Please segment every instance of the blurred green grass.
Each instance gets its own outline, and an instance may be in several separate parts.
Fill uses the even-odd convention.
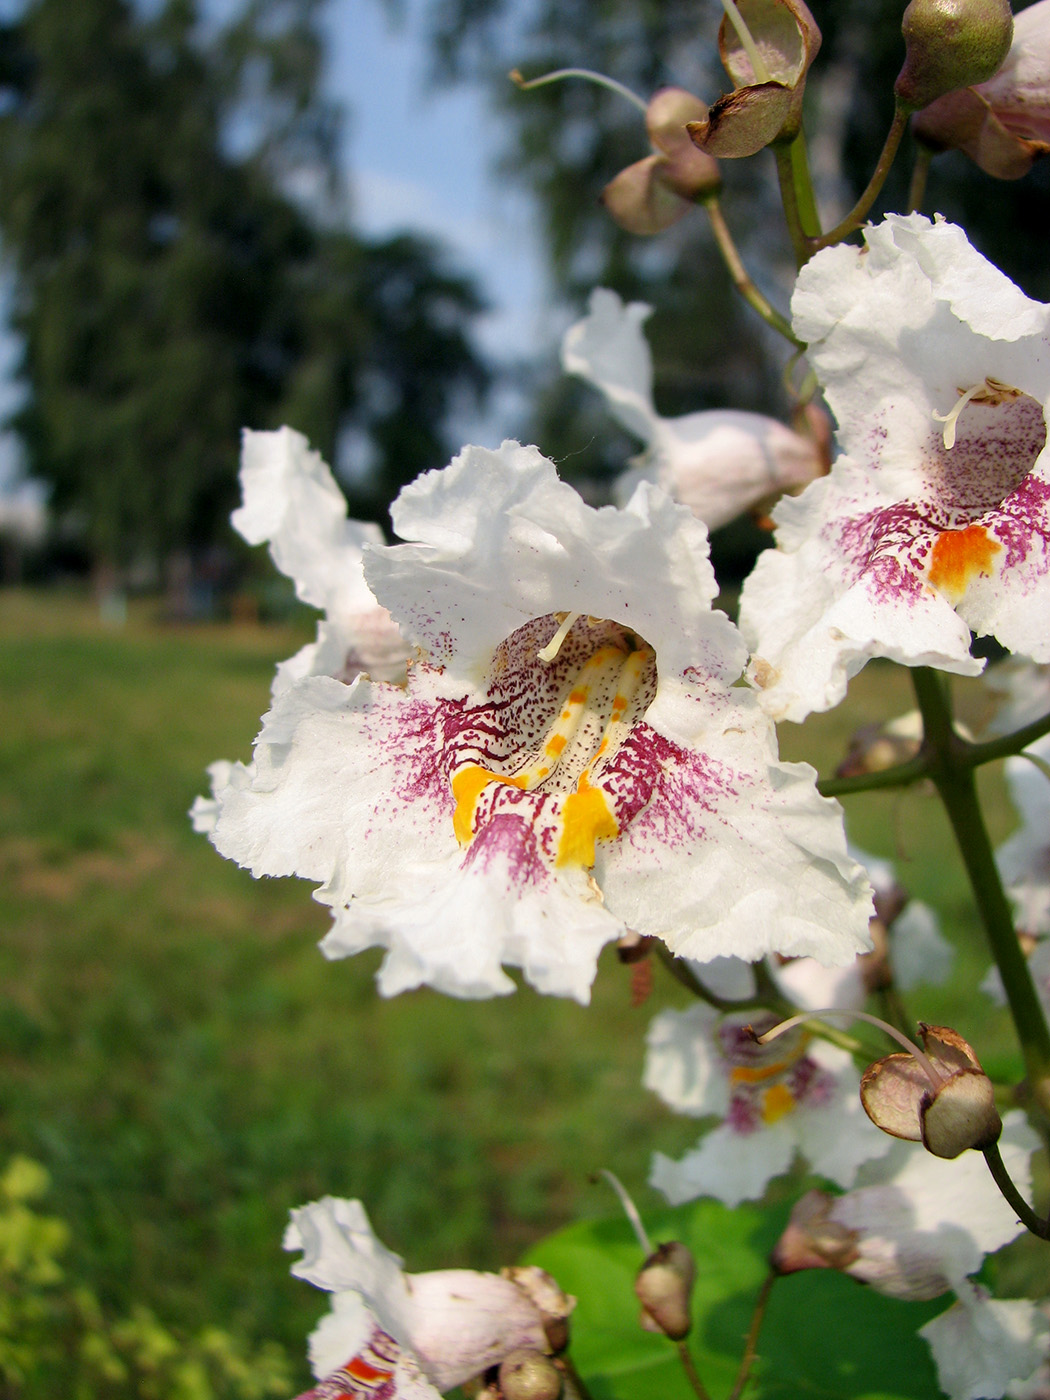
[[[566,1220],[610,1213],[608,1193],[587,1180],[601,1166],[615,1169],[647,1207],[658,1203],[644,1183],[653,1148],[677,1155],[696,1142],[696,1124],[673,1116],[640,1087],[644,1032],[656,1007],[682,1003],[683,992],[660,977],[647,1005],[631,1007],[630,974],[606,952],[590,1009],[523,992],[492,1003],[463,1003],[422,991],[382,1003],[373,988],[377,954],[329,965],[314,948],[328,921],[302,881],[253,881],[193,833],[185,815],[213,758],[248,758],[276,661],[297,649],[313,627],[162,627],[141,604],[120,631],[105,628],[84,600],[59,594],[0,592],[0,1153],[24,1152],[45,1164],[55,1183],[47,1204],[74,1229],[73,1264],[114,1307],[140,1301],[186,1329],[212,1321],[284,1343],[296,1358],[326,1300],[290,1276],[279,1244],[289,1208],[326,1193],[362,1197],[382,1240],[406,1255],[412,1268],[500,1265]],[[987,964],[947,827],[931,794],[873,794],[850,802],[851,837],[873,853],[896,857],[911,892],[938,906],[961,952],[959,976],[913,1008],[927,1020],[959,1020],[1004,1072],[1018,1069],[1005,1015],[969,992]],[[907,675],[873,664],[854,683],[846,706],[782,737],[785,754],[831,770],[856,725],[910,708]],[[984,774],[993,834],[1000,840],[1012,823],[998,774]]]

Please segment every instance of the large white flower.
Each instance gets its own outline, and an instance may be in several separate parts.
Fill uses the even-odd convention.
[[[650,349],[641,329],[652,308],[642,302],[625,305],[613,291],[599,288],[591,293],[588,316],[569,328],[562,343],[563,368],[593,383],[605,396],[613,414],[626,429],[646,443],[646,450],[617,486],[620,499],[626,499],[639,480],[654,480],[676,500],[688,506],[713,531],[750,508],[811,481],[825,469],[817,444],[772,418],[760,414],[734,410],[709,410],[667,419],[656,412],[652,396],[653,373]]]
[[[761,1196],[771,1178],[788,1170],[798,1152],[820,1173],[841,1186],[851,1186],[862,1163],[887,1155],[893,1144],[866,1119],[858,1096],[860,1076],[846,1051],[816,1039],[798,1027],[766,1045],[757,1045],[749,1031],[768,1029],[776,1019],[762,1012],[723,1014],[700,1002],[686,1011],[662,1011],[651,1024],[643,1082],[676,1111],[697,1116],[718,1115],[723,1121],[702,1137],[698,1147],[676,1162],[659,1153],[655,1155],[649,1181],[674,1204],[699,1197],[714,1197],[730,1205]]]
[[[1044,411],[1050,396],[1050,308],[1031,301],[969,245],[961,228],[915,216],[893,217],[866,232],[867,248],[841,246],[821,252],[801,271],[792,303],[795,329],[810,345],[809,355],[838,424],[842,452],[829,475],[775,508],[777,548],[762,555],[743,592],[740,623],[754,654],[751,672],[773,717],[796,719],[839,702],[850,678],[872,655],[974,675],[982,666],[970,653],[971,629],[1037,661],[1050,661],[1050,471]]]
[[[351,687],[329,676],[308,676],[278,694],[257,742],[252,773],[227,789],[211,838],[219,850],[260,875],[295,874],[324,883],[317,897],[335,910],[335,925],[322,946],[334,958],[374,945],[388,948],[379,983],[386,995],[425,983],[458,995],[483,996],[514,990],[500,964],[519,965],[537,989],[587,1000],[600,946],[630,929],[662,937],[677,954],[702,959],[732,952],[751,959],[773,950],[847,962],[865,942],[871,895],[861,868],[847,856],[839,807],[818,797],[809,766],[778,763],[773,728],[748,690],[733,685],[744,663],[744,646],[729,620],[709,608],[716,589],[703,525],[656,489],[642,484],[626,509],[590,509],[536,450],[508,442],[498,453],[470,447],[444,471],[427,473],[400,495],[392,513],[399,535],[419,542],[369,550],[365,569],[370,586],[424,656],[410,668],[407,689],[359,677]]]
[[[327,1197],[292,1212],[284,1248],[303,1252],[291,1273],[332,1293],[332,1308],[309,1338],[309,1358],[320,1385],[307,1394],[315,1400],[369,1400],[430,1400],[499,1363],[511,1352],[522,1348],[544,1353],[549,1351],[548,1328],[562,1328],[574,1305],[549,1276],[536,1267],[507,1270],[501,1275],[458,1269],[410,1275],[402,1272],[402,1260],[378,1241],[360,1201]]]

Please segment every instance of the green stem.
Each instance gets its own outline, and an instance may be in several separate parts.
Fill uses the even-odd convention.
[[[929,147],[919,143],[916,148],[916,153],[909,190],[907,208],[908,213],[919,212],[924,201],[933,152]]]
[[[772,1269],[762,1284],[756,1303],[738,1373],[728,1400],[739,1400],[748,1381],[757,1351],[757,1343],[772,1288],[778,1276]]]
[[[569,78],[579,78],[605,88],[617,94],[638,108],[643,114],[647,114],[648,106],[644,100],[621,83],[596,71],[582,68],[566,68],[549,72],[527,81],[517,69],[511,70],[508,76],[520,90],[525,91]]]
[[[1039,1238],[1046,1240],[1050,1237],[1050,1220],[1042,1220],[1022,1197],[1007,1171],[999,1150],[997,1142],[982,1151],[994,1181],[1005,1199],[1028,1230]]]
[[[815,240],[812,250],[817,250],[840,242],[860,227],[882,188],[896,155],[908,121],[909,111],[898,103],[895,108],[893,119],[877,164],[867,187],[850,212],[833,230]]]
[[[721,210],[717,196],[711,195],[703,201],[721,255],[736,289],[762,318],[799,350],[804,349],[804,344],[795,336],[787,319],[773,307],[753,282],[744,265]]]
[[[913,683],[924,724],[924,751],[928,756],[929,772],[947,812],[995,961],[999,970],[1023,1052],[1031,1091],[1045,1114],[1050,1115],[1050,1031],[1037,994],[1026,959],[1019,944],[978,799],[973,767],[965,758],[966,744],[954,732],[949,704],[939,673],[921,666],[912,670]]]
[[[965,749],[966,760],[969,765],[975,767],[994,760],[1020,753],[1024,749],[1050,732],[1050,713],[1010,734],[981,744],[968,744]]]
[[[801,127],[787,147],[802,229],[807,238],[819,238],[821,234],[821,227],[808,159],[808,153],[804,131]]]
[[[907,786],[929,775],[929,763],[926,755],[921,753],[904,763],[869,773],[863,773],[845,777],[833,777],[820,780],[817,785],[822,796],[837,797],[868,791]]]
[[[812,252],[812,243],[804,225],[802,207],[796,182],[796,173],[791,148],[794,143],[773,146],[785,219],[795,255],[797,265],[800,269],[808,260]]]

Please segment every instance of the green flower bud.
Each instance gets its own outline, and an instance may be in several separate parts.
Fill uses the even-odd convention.
[[[945,93],[985,81],[997,72],[1009,52],[1013,29],[1013,20],[1009,0],[911,0],[903,16],[902,29],[906,47],[905,62],[897,78],[894,90],[899,103],[909,110],[922,109]]]

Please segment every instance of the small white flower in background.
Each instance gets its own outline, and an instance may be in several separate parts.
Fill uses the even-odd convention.
[[[402,1260],[377,1241],[361,1202],[328,1197],[294,1211],[284,1241],[285,1249],[302,1251],[302,1259],[292,1266],[292,1274],[332,1293],[332,1309],[310,1336],[310,1363],[321,1384],[308,1394],[316,1400],[371,1397],[378,1391],[389,1400],[428,1400],[476,1376],[520,1348],[549,1353],[548,1332],[561,1331],[576,1301],[562,1293],[552,1278],[537,1268],[512,1269],[501,1275],[458,1269],[412,1275],[402,1272]]]
[[[1020,754],[1009,758],[1004,767],[1011,799],[1021,819],[1021,826],[997,850],[996,859],[1004,885],[1014,907],[1016,923],[1019,931],[1033,935],[1050,935],[1050,776],[1037,764]],[[1028,751],[1044,764],[1050,764],[1050,735],[1029,746]]]
[[[775,1266],[785,1273],[807,1268],[836,1268],[893,1298],[927,1300],[954,1291],[958,1302],[920,1330],[933,1352],[941,1386],[953,1400],[997,1400],[1012,1380],[1026,1381],[1046,1355],[1048,1326],[1042,1311],[1029,1300],[995,1301],[970,1281],[986,1257],[1025,1231],[995,1185],[980,1154],[970,1151],[951,1161],[933,1157],[922,1150],[898,1142],[885,1160],[864,1169],[864,1177],[876,1180],[836,1197],[815,1190],[800,1200],[773,1257]],[[1039,1141],[1019,1110],[1006,1114],[1000,1148],[1005,1167],[1023,1195],[1031,1192],[1030,1156]]]
[[[628,431],[646,443],[646,451],[618,486],[619,499],[626,500],[640,479],[654,481],[714,530],[761,503],[810,482],[825,469],[818,445],[772,418],[760,414],[729,410],[699,412],[668,419],[655,412],[652,396],[652,366],[650,349],[641,329],[652,308],[642,302],[625,305],[613,291],[598,288],[592,292],[588,316],[570,327],[563,340],[562,361],[566,371],[588,380],[604,394],[614,416]]]
[[[710,605],[716,590],[703,524],[652,486],[642,484],[625,510],[589,508],[537,451],[508,442],[498,453],[470,447],[445,470],[426,474],[402,492],[392,511],[396,530],[417,543],[367,550],[367,581],[421,653],[404,688],[359,677],[351,687],[328,676],[307,676],[279,692],[256,744],[254,764],[227,788],[210,837],[221,852],[261,875],[295,874],[324,883],[316,897],[335,910],[335,925],[321,947],[334,958],[374,945],[388,948],[379,989],[389,995],[424,983],[459,996],[487,996],[515,989],[500,964],[519,965],[538,990],[587,1000],[600,948],[629,929],[660,937],[681,956],[703,959],[732,952],[751,959],[775,951],[844,963],[866,945],[870,894],[862,869],[847,855],[839,807],[817,795],[812,768],[777,762],[774,730],[749,690],[734,685],[746,657],[737,629]]]
[[[649,1181],[674,1204],[699,1197],[714,1197],[731,1206],[761,1196],[770,1180],[788,1170],[798,1152],[815,1171],[844,1187],[852,1184],[862,1163],[887,1155],[893,1144],[866,1119],[858,1095],[860,1077],[848,1053],[798,1028],[763,1046],[756,1043],[746,1028],[751,1024],[759,1034],[776,1022],[767,1012],[722,1014],[700,1002],[686,1011],[662,1011],[650,1026],[643,1083],[676,1111],[695,1116],[718,1115],[724,1121],[702,1137],[698,1147],[676,1163],[661,1153],[655,1154]]]
[[[1044,409],[1050,397],[1050,308],[1030,300],[969,245],[961,228],[911,214],[866,230],[866,249],[843,245],[820,252],[799,274],[793,301],[794,322],[835,416],[843,452],[828,475],[774,509],[777,548],[762,554],[741,595],[741,626],[754,654],[750,673],[773,717],[796,720],[839,703],[851,678],[873,655],[973,675],[982,667],[970,653],[971,628],[1036,661],[1050,661],[1050,473]]]
[[[1038,997],[1046,1015],[1050,1020],[1050,938],[1040,938],[1034,941],[1022,938],[1022,947],[1026,948],[1028,965]],[[979,989],[1000,1005],[1006,1005],[1006,998],[1001,976],[997,967],[993,965],[979,985]]]
[[[1007,657],[987,668],[982,681],[993,697],[994,712],[983,728],[988,735],[1007,735],[1050,714],[1050,665],[1035,663],[1019,657]]]
[[[364,580],[363,547],[384,542],[378,525],[348,519],[346,499],[327,465],[302,435],[286,427],[274,432],[244,432],[240,476],[243,504],[231,515],[231,523],[250,545],[267,543],[277,569],[293,580],[298,598],[326,613],[318,625],[317,640],[279,666],[274,688],[275,694],[288,683],[307,675],[329,675],[348,682],[362,670],[376,680],[403,681],[410,650],[386,610],[379,606]]]

